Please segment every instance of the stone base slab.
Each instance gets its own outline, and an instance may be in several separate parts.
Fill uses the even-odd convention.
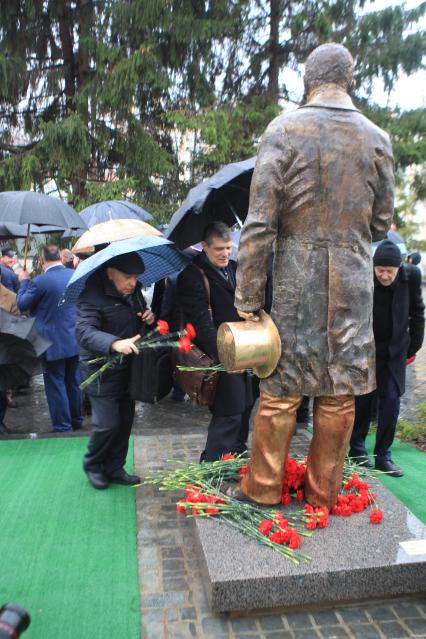
[[[372,490],[377,493],[378,506],[385,512],[382,524],[374,525],[369,522],[370,509],[348,517],[331,516],[329,527],[315,530],[311,538],[302,538],[301,552],[310,556],[313,560],[295,565],[275,552],[214,519],[196,518],[197,535],[205,571],[205,584],[210,605],[214,611],[226,611],[336,603],[347,601],[389,597],[426,591],[426,556],[423,543],[422,554],[409,554],[401,547],[400,542],[415,540],[426,540],[426,527],[396,498],[376,480],[368,480]]]

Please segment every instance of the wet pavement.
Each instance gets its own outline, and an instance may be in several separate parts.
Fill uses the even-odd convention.
[[[143,639],[189,639],[193,638],[266,639],[402,639],[408,637],[426,638],[426,600],[424,596],[405,597],[383,600],[289,610],[279,609],[239,613],[215,614],[211,612],[204,589],[200,557],[197,552],[194,522],[176,513],[175,502],[181,497],[173,493],[161,493],[152,486],[142,486],[135,491],[138,527],[137,541],[140,582]],[[209,411],[192,406],[189,402],[176,403],[167,398],[155,406],[138,403],[134,429],[136,471],[144,477],[159,469],[164,469],[175,460],[197,461],[204,444],[209,417]],[[90,417],[86,415],[82,431],[69,435],[52,434],[43,385],[42,376],[37,376],[26,393],[14,395],[20,408],[8,410],[5,421],[14,432],[13,438],[46,436],[59,437],[89,435]],[[418,403],[426,401],[426,347],[423,348],[407,371],[407,391],[402,401],[401,417],[416,421]],[[296,433],[291,452],[307,450],[310,435],[305,431]]]

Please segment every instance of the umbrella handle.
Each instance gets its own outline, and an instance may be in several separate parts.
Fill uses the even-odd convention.
[[[27,227],[27,233],[25,241],[24,257],[24,261],[23,270],[26,271],[26,264],[29,247],[30,237],[30,224],[28,224]]]

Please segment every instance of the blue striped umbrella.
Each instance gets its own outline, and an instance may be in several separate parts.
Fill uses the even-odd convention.
[[[145,269],[138,279],[146,287],[161,279],[181,270],[190,263],[190,259],[181,252],[171,241],[159,236],[144,235],[140,237],[113,242],[105,248],[80,263],[69,281],[63,298],[63,302],[75,303],[85,287],[87,281],[90,276],[112,258],[118,256],[136,252],[143,262]]]

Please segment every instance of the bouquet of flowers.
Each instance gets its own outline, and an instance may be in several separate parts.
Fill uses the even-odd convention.
[[[192,342],[196,335],[194,327],[188,322],[183,330],[170,333],[168,322],[162,320],[158,320],[154,329],[148,333],[134,344],[140,351],[151,348],[160,348],[167,347],[178,348],[185,352],[190,351]],[[97,357],[87,362],[90,364],[100,364],[99,368],[79,385],[82,390],[87,386],[100,378],[105,371],[114,367],[122,362],[124,357],[129,357],[121,353],[112,354],[112,355]]]
[[[177,502],[177,511],[191,517],[219,517],[223,523],[235,528],[256,541],[273,549],[294,563],[311,560],[309,556],[300,552],[302,538],[312,536],[314,528],[327,528],[330,515],[347,516],[363,511],[369,506],[374,506],[370,516],[371,523],[378,524],[382,521],[383,513],[376,505],[376,496],[355,471],[355,464],[349,460],[345,463],[343,484],[335,506],[329,511],[327,507],[315,508],[308,504],[301,505],[305,498],[303,489],[307,458],[293,458],[289,456],[286,460],[281,502],[283,507],[293,504],[291,509],[281,510],[276,507],[267,508],[250,502],[241,501],[229,496],[222,491],[223,486],[239,479],[247,472],[247,457],[227,454],[219,461],[200,464],[179,463],[175,469],[146,479],[143,484],[158,484],[161,491],[184,490],[185,497]]]

